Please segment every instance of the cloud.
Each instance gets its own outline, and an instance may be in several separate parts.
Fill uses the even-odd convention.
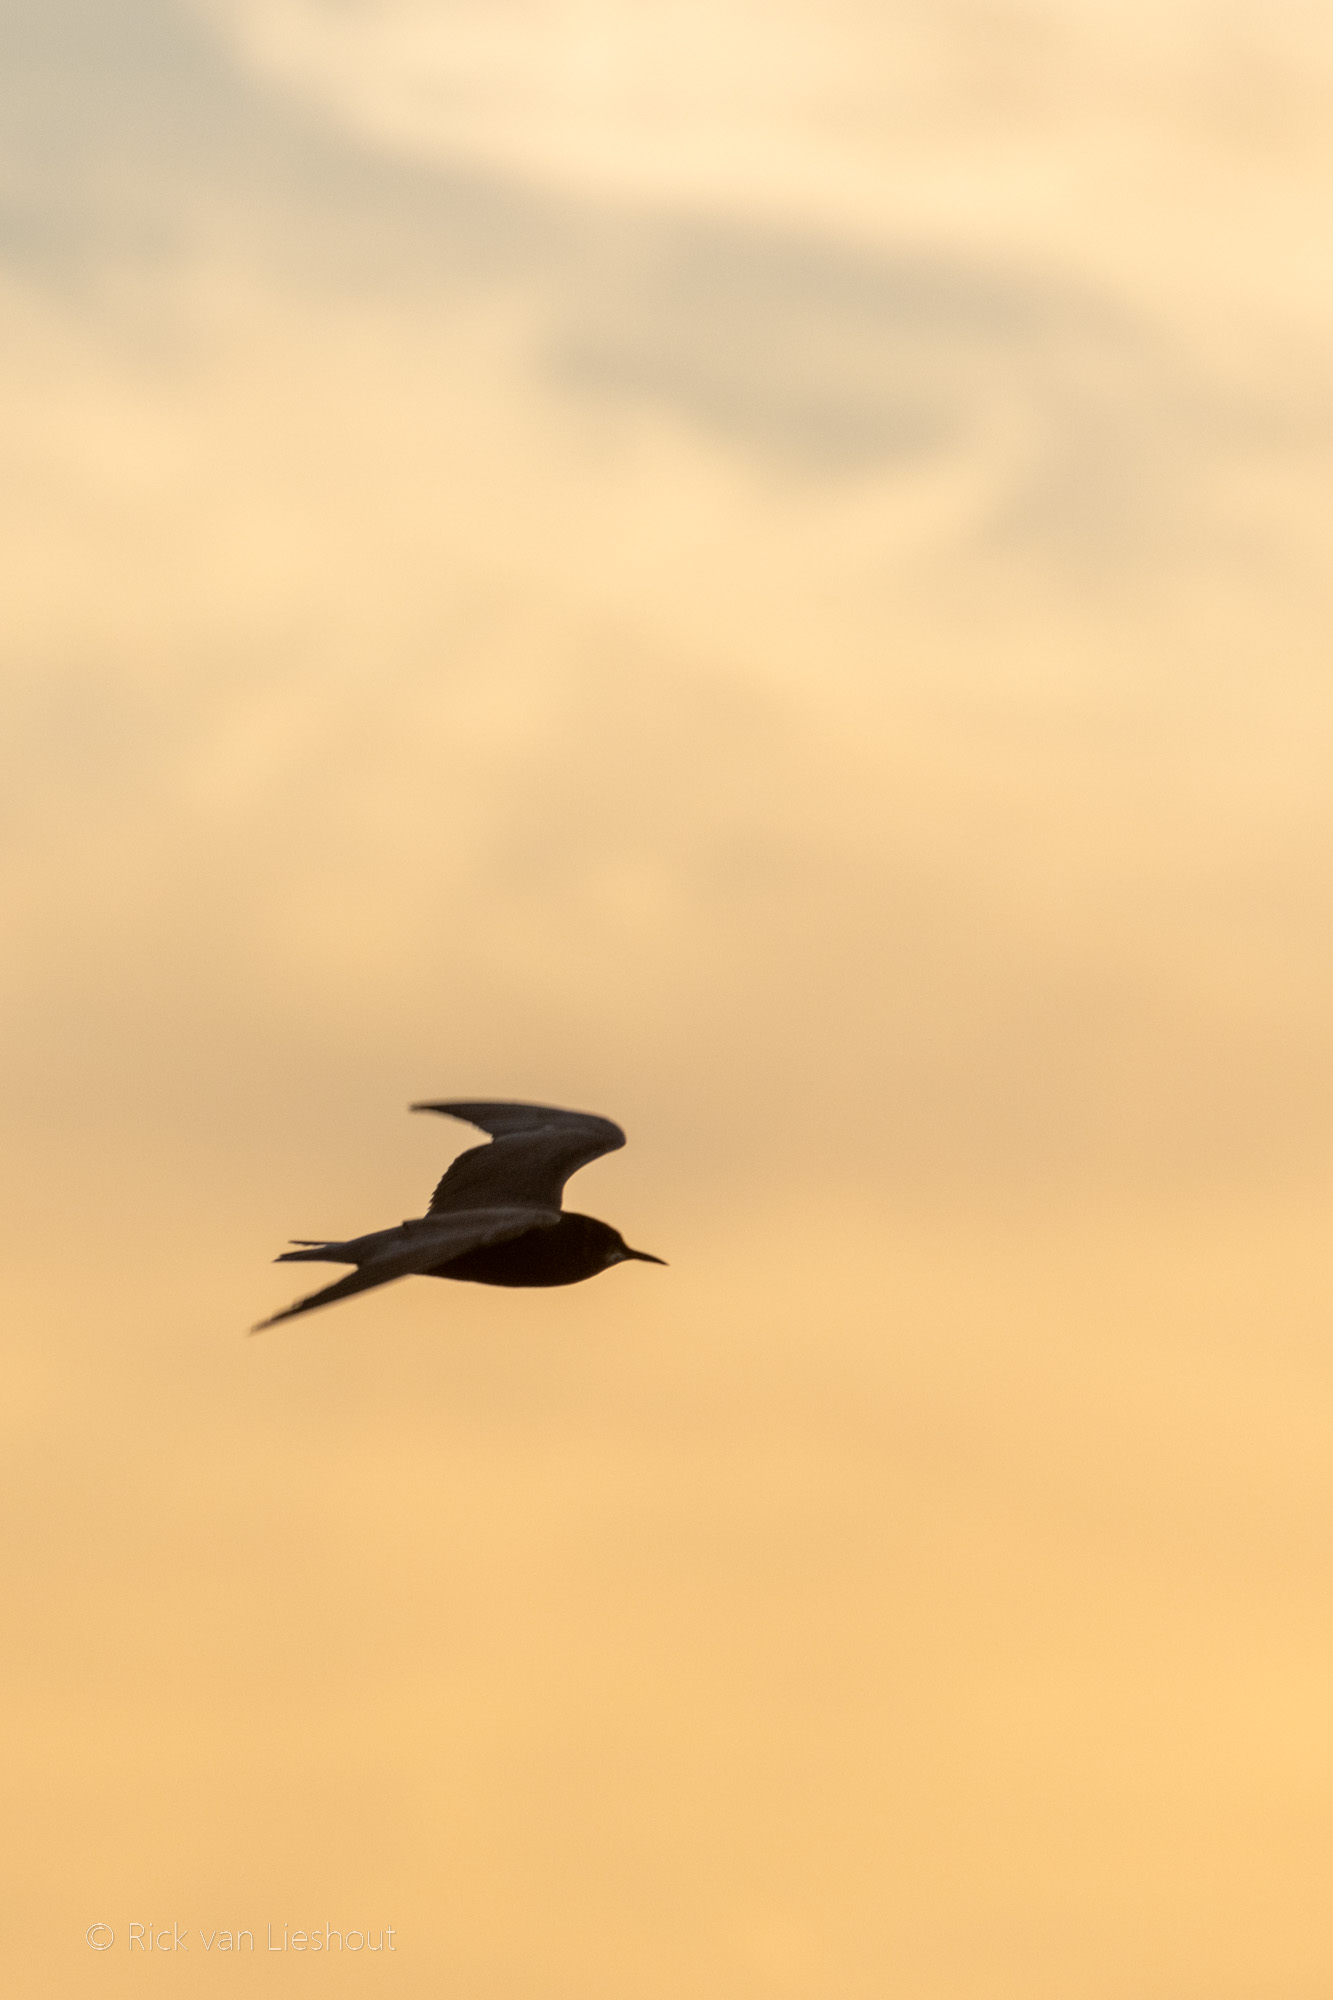
[[[793,1077],[811,1144],[903,1184],[1244,1173],[1319,1155],[1327,1094],[1317,909],[1327,812],[1302,772],[1326,736],[1307,690],[1322,588],[1285,528],[1310,519],[1287,440],[1299,398],[1270,432],[1267,488],[1255,484],[1255,382],[1225,392],[1170,331],[1067,268],[946,245],[861,242],[747,217],[641,211],[390,154],[259,82],[184,15],[141,8],[116,17],[115,60],[32,13],[26,60],[65,120],[86,108],[76,173],[43,175],[32,131],[15,152],[31,238],[8,264],[9,485],[0,502],[15,561],[7,628],[10,884],[26,948],[8,970],[34,1049],[16,1096],[44,1117],[62,1072],[67,1105],[177,1102],[191,1072],[211,1070],[237,1133],[275,1091],[327,1064],[369,1095],[418,1095],[443,1037],[483,1070],[527,1049],[524,1088],[594,1098],[599,1074],[627,1093],[723,1107],[750,1173],[772,1159]],[[138,175],[100,176],[132,124]]]
[[[1093,175],[1131,126],[1158,152],[1297,154],[1321,148],[1321,109],[1333,80],[1333,37],[1298,0],[1244,18],[1224,6],[1091,7],[1078,0],[1016,0],[982,10],[968,1],[760,5],[757,0],[638,0],[630,7],[599,0],[209,0],[209,10],[260,70],[319,100],[376,142],[440,159],[472,159],[528,178],[633,199],[847,220],[889,215],[904,197],[893,181],[908,160],[932,182],[948,158],[977,176],[983,151],[1001,182],[991,190],[1002,208],[1031,197],[1033,161]]]
[[[973,490],[954,531],[975,544],[1020,546],[1084,565],[1171,557],[1236,415],[1222,393],[1192,380],[1188,361],[1155,321],[1091,283],[1040,260],[890,239],[858,244],[761,219],[670,214],[651,206],[633,216],[546,185],[521,186],[476,166],[396,158],[258,81],[186,12],[133,0],[93,23],[69,0],[57,17],[37,8],[23,16],[9,88],[42,112],[11,124],[4,260],[148,347],[188,334],[190,283],[215,266],[247,269],[270,294],[374,300],[408,318],[448,297],[517,301],[528,322],[525,359],[552,392],[673,416],[722,447],[787,476],[939,476]],[[49,132],[68,131],[75,142],[50,159]]]

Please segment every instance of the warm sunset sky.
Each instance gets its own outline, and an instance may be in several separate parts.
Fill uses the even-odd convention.
[[[383,1992],[401,2000],[1326,2000],[1333,1987],[1333,266],[1333,17],[1309,0],[0,0],[0,354],[7,1176],[5,1815],[3,1990],[37,1997]],[[418,1212],[463,1129],[404,1115],[414,1097],[539,1097],[617,1116],[631,1141],[569,1194],[668,1261],[544,1296],[411,1281],[247,1341],[245,1327],[308,1287],[268,1263],[289,1236],[354,1233]],[[267,1925],[395,1928],[392,1956],[268,1954]],[[142,1922],[186,1931],[189,1959],[126,1949]],[[261,1949],[222,1961],[199,1934],[242,1925]]]

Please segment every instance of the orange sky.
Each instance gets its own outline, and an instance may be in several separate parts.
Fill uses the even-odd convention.
[[[1333,1978],[1328,1201],[1333,1177],[1328,632],[1330,32],[1313,7],[632,6],[408,0],[20,0],[0,34],[4,646],[10,1283],[4,1416],[12,1541],[7,1979],[44,1996],[382,1987],[409,2000],[1124,2000],[1316,2000]],[[668,1262],[541,1297],[407,1282],[248,1342],[243,1329],[301,1290],[268,1265],[287,1237],[351,1233],[419,1212],[454,1140],[415,1097],[543,1097],[621,1118],[631,1141],[570,1194]],[[266,1952],[266,1924],[396,1927],[376,1959]],[[183,1926],[190,1958],[130,1951],[133,1922]],[[218,1964],[198,1933],[237,1925],[261,1945]]]

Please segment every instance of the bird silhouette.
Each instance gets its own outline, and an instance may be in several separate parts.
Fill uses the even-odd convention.
[[[625,1134],[613,1121],[590,1114],[525,1103],[458,1101],[414,1104],[410,1109],[447,1114],[491,1134],[491,1142],[469,1149],[455,1159],[436,1186],[426,1216],[347,1241],[298,1241],[274,1261],[354,1264],[355,1271],[260,1322],[252,1332],[408,1275],[417,1274],[511,1287],[541,1287],[576,1283],[628,1259],[662,1264],[665,1260],[630,1248],[616,1229],[592,1217],[561,1210],[564,1183],[583,1165],[625,1144]]]

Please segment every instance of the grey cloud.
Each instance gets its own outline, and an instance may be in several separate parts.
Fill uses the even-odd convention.
[[[1164,343],[1101,298],[1045,276],[922,251],[857,251],[809,237],[684,223],[655,230],[650,254],[624,258],[586,288],[549,353],[552,372],[586,394],[648,399],[731,444],[795,472],[831,478],[914,463],[949,450],[998,449],[990,440],[1009,432],[1003,496],[988,529],[997,539],[1057,538],[1069,549],[1100,542],[1122,555],[1154,521],[1147,501],[1162,442],[1178,437],[1191,416],[1189,394]]]
[[[552,232],[539,203],[511,196],[502,185],[399,161],[365,147],[243,70],[216,36],[174,0],[6,0],[0,23],[0,264],[78,296],[112,264],[168,262],[196,250],[220,224],[276,277],[361,288],[468,279],[532,264]]]
[[[87,304],[90,285],[115,264],[171,265],[221,228],[279,284],[390,297],[517,283],[538,305],[537,365],[562,392],[620,407],[655,406],[727,449],[799,476],[825,479],[927,463],[944,452],[1001,449],[996,501],[982,536],[1113,560],[1158,544],[1186,505],[1182,463],[1199,445],[1200,422],[1163,342],[1124,312],[1055,275],[917,251],[855,251],[808,234],[679,217],[616,214],[472,173],[389,157],[245,73],[203,25],[171,0],[11,0],[0,29],[0,120],[8,134],[0,186],[0,259]]]

